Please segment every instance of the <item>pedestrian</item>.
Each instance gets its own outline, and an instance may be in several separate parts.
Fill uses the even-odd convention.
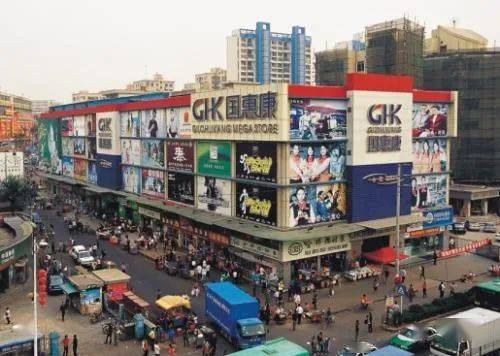
[[[384,272],[385,282],[386,284],[389,278],[390,272],[387,267],[384,267]]]
[[[367,324],[368,329],[368,333],[372,333],[373,331],[373,316],[371,312],[369,312],[366,317],[365,324]]]
[[[111,346],[112,342],[112,339],[113,327],[112,323],[108,323],[106,329],[105,328],[106,336],[105,344],[107,344],[109,339],[109,343]]]
[[[292,313],[292,330],[295,331],[298,317],[297,311],[295,309]]]
[[[297,307],[301,302],[301,298],[300,294],[296,293],[294,296],[294,302]]]
[[[316,338],[317,340],[317,346],[318,350],[320,353],[323,352],[323,345],[324,339],[323,341],[323,336],[322,332],[319,332]]]
[[[122,263],[121,266],[121,271],[124,273],[126,273],[126,267],[125,263]]]
[[[443,298],[445,293],[445,286],[442,280],[439,285],[438,286],[438,287],[440,298]]]
[[[425,269],[423,265],[421,265],[420,268],[420,277],[418,278],[423,279],[425,280]]]
[[[170,356],[175,356],[176,354],[176,350],[174,345],[170,344],[169,345],[167,351],[167,355]]]
[[[7,324],[10,325],[12,323],[11,318],[11,314],[10,309],[11,308],[7,307],[5,313],[5,319]]]
[[[331,326],[332,322],[332,314],[331,309],[332,308],[328,307],[325,316],[325,327],[327,328]]]
[[[407,273],[406,269],[402,268],[400,272],[401,273],[401,277],[402,283],[405,283],[405,278],[406,280]]]
[[[413,284],[410,284],[408,291],[408,297],[411,304],[413,301],[413,299],[416,293],[415,294],[415,290]]]
[[[63,351],[63,356],[68,356],[69,350],[69,345],[70,341],[67,334],[66,336],[65,334],[63,341],[62,339]]]
[[[78,341],[77,336],[78,335],[74,334],[72,343],[73,355],[73,356],[77,356]]]
[[[162,296],[161,293],[160,289],[157,289],[157,293],[156,300],[161,299]]]
[[[299,325],[301,324],[302,316],[302,315],[304,311],[303,306],[302,308],[301,304],[298,304],[297,308],[296,306],[297,320],[297,324]]]
[[[62,303],[59,309],[60,309],[62,320],[63,323],[65,320],[65,318],[66,308],[64,303]]]
[[[318,296],[316,290],[315,292],[314,290],[312,299],[313,309],[316,310],[317,310],[317,302]]]
[[[333,288],[333,283],[331,283],[329,287],[329,291],[328,295],[333,298],[335,294],[334,287]]]
[[[379,285],[378,276],[374,276],[373,281],[373,289],[374,293],[376,293],[378,289]]]
[[[422,284],[422,295],[424,298],[427,297],[427,287],[426,280],[424,277],[424,280]]]
[[[438,257],[436,250],[434,250],[433,255],[433,264],[436,265],[437,265],[437,261]]]
[[[141,343],[141,348],[143,356],[148,356],[149,350],[149,346],[147,340],[144,338]]]
[[[355,323],[355,337],[354,339],[356,343],[358,341],[359,333],[359,320],[356,320]]]

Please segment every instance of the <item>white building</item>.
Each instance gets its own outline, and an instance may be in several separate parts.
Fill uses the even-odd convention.
[[[224,85],[227,81],[227,74],[225,69],[219,68],[211,68],[209,72],[197,74],[195,76],[195,88],[197,91],[204,90],[211,90],[222,89]]]
[[[175,81],[171,80],[165,80],[161,74],[157,73],[153,75],[153,79],[144,79],[132,82],[132,83],[127,85],[127,90],[141,92],[170,92],[174,91]]]
[[[89,101],[95,100],[99,100],[104,98],[102,94],[99,92],[90,92],[86,90],[81,90],[77,92],[72,94],[72,101],[73,103]]]
[[[38,115],[44,112],[47,112],[51,106],[59,105],[61,104],[54,100],[32,100],[32,111],[34,115]]]

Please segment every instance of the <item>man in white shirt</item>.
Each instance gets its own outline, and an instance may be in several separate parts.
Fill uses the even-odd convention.
[[[304,312],[303,308],[302,308],[301,304],[298,304],[297,308],[296,306],[297,320],[297,324],[300,325],[301,323],[302,316]]]

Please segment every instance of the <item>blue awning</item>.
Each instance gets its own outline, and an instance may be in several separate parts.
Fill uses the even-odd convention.
[[[73,285],[67,282],[61,285],[61,287],[64,293],[68,295],[70,294],[77,293],[78,291]]]

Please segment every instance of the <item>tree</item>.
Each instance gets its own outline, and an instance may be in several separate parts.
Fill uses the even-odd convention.
[[[26,183],[24,179],[19,177],[13,176],[7,176],[0,184],[0,200],[9,202],[12,209],[22,209],[26,198],[31,192],[31,188]]]

